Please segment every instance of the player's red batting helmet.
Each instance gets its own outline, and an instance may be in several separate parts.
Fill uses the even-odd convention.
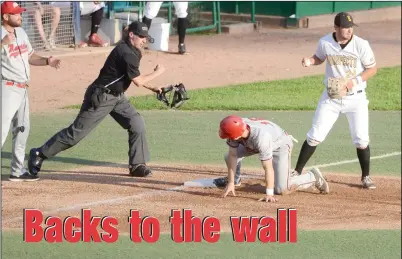
[[[219,134],[220,138],[225,139],[229,138],[231,139],[235,139],[241,136],[246,129],[246,125],[241,118],[237,116],[232,115],[223,119],[220,123],[220,127]]]

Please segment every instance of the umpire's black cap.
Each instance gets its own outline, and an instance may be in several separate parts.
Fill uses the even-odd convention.
[[[142,37],[148,37],[148,29],[147,25],[143,23],[138,21],[133,21],[128,27],[128,31],[131,32],[136,35]]]
[[[336,14],[334,21],[335,26],[345,28],[350,28],[354,26],[358,26],[353,22],[353,18],[352,17],[349,13],[343,12]]]

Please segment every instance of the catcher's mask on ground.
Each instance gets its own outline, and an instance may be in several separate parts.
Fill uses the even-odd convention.
[[[246,129],[246,125],[243,121],[242,118],[237,116],[232,115],[225,118],[220,122],[220,126],[219,133],[220,138],[225,139],[229,138],[232,139],[237,139],[242,136],[242,135]]]

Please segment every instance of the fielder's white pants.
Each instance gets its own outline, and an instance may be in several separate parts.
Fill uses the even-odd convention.
[[[11,127],[12,135],[11,166],[11,175],[18,176],[23,173],[25,155],[26,145],[30,129],[29,112],[29,105],[27,88],[20,88],[14,85],[12,87],[5,84],[6,81],[2,81],[2,148],[6,140],[8,133]],[[25,129],[24,132],[19,132],[17,128],[24,125]]]
[[[147,2],[145,8],[144,15],[149,19],[153,19],[156,17],[163,2]],[[173,2],[175,10],[175,15],[176,13],[177,18],[186,18],[188,14],[187,11],[188,6],[188,2]]]
[[[279,195],[284,194],[292,188],[290,187],[295,187],[295,189],[306,189],[313,186],[316,181],[314,174],[310,171],[305,174],[300,175],[291,177],[291,153],[293,148],[293,144],[292,140],[288,135],[284,135],[281,141],[281,145],[279,149],[273,151],[273,156],[274,182],[274,190],[275,194]],[[239,145],[237,149],[237,166],[234,179],[236,184],[240,180],[241,174],[240,170],[241,168],[241,162],[244,158],[257,154],[249,152],[245,149],[243,145]],[[228,157],[228,152],[225,156],[226,164]]]
[[[349,130],[354,144],[359,148],[365,148],[369,143],[369,130],[368,107],[369,101],[367,100],[365,92],[346,97],[340,100],[333,99],[329,99],[325,91],[321,97],[314,115],[312,127],[307,134],[307,138],[320,142],[324,141],[340,114],[345,114],[349,124]]]

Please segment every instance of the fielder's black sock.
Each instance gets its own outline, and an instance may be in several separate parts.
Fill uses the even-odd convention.
[[[147,25],[148,29],[150,28],[152,21],[153,20],[148,18],[144,16],[143,15],[142,22]]]
[[[185,39],[186,33],[186,31],[188,24],[187,18],[178,18],[177,30],[178,32],[179,40],[179,44],[183,44]]]
[[[367,148],[363,149],[358,149],[357,147],[357,154],[361,168],[362,172],[362,177],[364,177],[369,175],[370,165],[370,149],[368,145]]]
[[[92,22],[91,29],[91,35],[97,32],[100,26],[103,15],[103,12],[104,8],[102,8],[91,14],[91,24]]]
[[[300,174],[301,174],[303,169],[308,161],[315,151],[316,150],[316,146],[310,146],[307,142],[307,140],[305,140],[302,146],[298,159],[295,170]]]

